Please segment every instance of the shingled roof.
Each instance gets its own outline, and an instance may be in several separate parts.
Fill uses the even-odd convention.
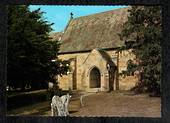
[[[117,9],[113,10],[104,12],[86,16],[81,17],[72,19],[68,25],[66,30],[65,31],[62,36],[61,42],[62,42],[60,49],[60,53],[74,52],[85,51],[91,50],[97,48],[105,49],[110,48],[116,48],[121,46],[125,43],[122,41],[121,41],[118,35],[118,33],[120,33],[122,29],[122,25],[127,21],[128,11],[129,7],[125,8]]]
[[[61,32],[54,32],[56,33],[51,33],[50,36],[54,42],[54,40],[60,41],[59,40],[62,38],[60,37],[64,34]]]

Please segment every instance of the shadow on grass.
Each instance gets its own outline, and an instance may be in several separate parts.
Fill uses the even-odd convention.
[[[48,92],[44,90],[44,91],[39,92],[35,93],[28,93],[28,94],[26,93],[14,96],[8,97],[7,100],[7,109],[8,111],[22,107],[32,105],[43,101],[47,101],[48,100],[47,98]]]

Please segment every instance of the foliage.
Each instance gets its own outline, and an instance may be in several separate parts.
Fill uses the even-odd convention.
[[[121,74],[120,72],[119,75],[124,77],[129,76],[135,75],[134,74],[137,69],[138,65],[134,63],[134,61],[130,59],[127,61],[127,69],[126,70],[122,70]]]
[[[137,64],[135,64],[133,60],[131,60],[131,59],[127,61],[127,74],[130,75],[134,75],[134,73],[137,69]]]
[[[38,9],[34,11],[30,11],[28,6],[24,5],[10,5],[12,6],[8,6],[8,37],[7,35],[8,44],[7,61],[8,59],[7,68],[7,75],[8,85],[15,87],[22,87],[24,88],[26,84],[30,84],[30,82],[32,86],[36,86],[40,84],[39,83],[47,81],[51,81],[56,74],[66,74],[66,72],[68,68],[68,66],[66,66],[66,61],[62,61],[57,58],[57,56],[59,49],[60,43],[57,41],[52,41],[52,40],[49,36],[49,34],[52,30],[51,26],[52,24],[47,22],[43,17],[44,13],[39,10],[41,9]],[[53,60],[56,59],[56,60],[57,61],[53,62],[50,60]]]
[[[152,93],[158,94],[160,93],[160,89],[161,83],[160,84],[161,78],[161,47],[160,45],[162,40],[162,36],[161,32],[162,28],[161,29],[162,24],[161,13],[161,8],[158,6],[131,6],[133,7],[129,10],[130,14],[128,18],[128,20],[124,25],[124,26],[122,33],[121,31],[120,38],[125,41],[127,48],[134,48],[133,52],[136,56],[136,60],[138,64],[137,69],[137,70],[142,71],[139,83],[140,86],[135,87],[141,90],[145,90],[149,92],[154,92]]]

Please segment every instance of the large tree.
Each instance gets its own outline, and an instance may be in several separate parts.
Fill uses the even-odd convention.
[[[156,94],[160,94],[161,76],[161,47],[162,35],[161,33],[162,29],[161,8],[158,6],[132,6],[130,10],[129,9],[130,16],[129,14],[128,20],[124,25],[123,31],[120,35],[121,39],[125,41],[127,47],[125,48],[131,48],[135,49],[133,51],[138,61],[137,68],[135,68],[141,72],[140,76],[141,74],[140,80],[135,90],[139,92],[147,91],[148,92],[152,92]]]
[[[47,22],[43,17],[43,11],[42,13],[40,9],[38,9],[34,11],[30,11],[28,6],[22,5],[17,5],[13,6],[8,6],[8,38],[7,36],[8,43],[8,47],[7,62],[8,60],[7,69],[7,75],[8,85],[16,87],[24,87],[26,83],[32,83],[32,86],[37,85],[38,85],[39,82],[52,81],[52,80],[56,74],[65,74],[68,68],[68,64],[66,67],[66,61],[62,61],[57,59],[57,54],[59,50],[60,45],[58,41],[52,41],[52,40],[49,36],[49,34],[52,30],[51,26],[52,24]],[[57,60],[53,62],[52,62],[55,58]]]

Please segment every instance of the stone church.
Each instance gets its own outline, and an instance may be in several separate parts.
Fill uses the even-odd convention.
[[[137,76],[128,76],[124,77],[120,74],[127,69],[127,61],[130,59],[135,61],[135,57],[131,49],[118,52],[118,48],[122,47],[124,45],[124,41],[120,40],[119,35],[117,34],[121,33],[122,28],[123,24],[127,21],[129,7],[123,8],[90,15],[76,18],[73,17],[71,12],[71,17],[64,31],[65,32],[60,32],[52,33],[51,36],[52,38],[61,42],[61,45],[59,53],[59,59],[66,60],[70,60],[70,70],[67,75],[63,75],[62,77],[58,77],[59,87],[63,90],[81,90],[91,92],[105,91],[120,90],[128,90],[135,86],[137,80]]]

